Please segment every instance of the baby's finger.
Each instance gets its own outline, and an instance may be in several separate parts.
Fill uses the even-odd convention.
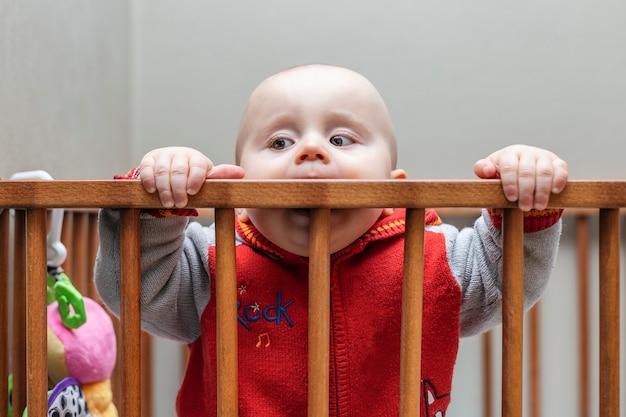
[[[559,193],[563,190],[566,185],[568,178],[569,172],[567,163],[563,159],[557,158],[552,161],[554,173],[552,183],[552,193]]]
[[[542,210],[546,208],[548,204],[553,183],[554,169],[552,162],[552,158],[547,155],[541,156],[536,160],[534,195],[534,201],[531,207],[537,210]]]
[[[477,161],[474,165],[474,172],[476,176],[482,179],[494,179],[498,177],[497,167],[492,160],[488,158],[484,158]]]
[[[227,164],[222,164],[213,167],[207,175],[206,179],[239,179],[243,178],[245,173],[243,168],[239,166],[235,165]]]
[[[519,196],[518,174],[519,162],[516,154],[511,152],[500,154],[498,166],[499,176],[501,180],[503,191],[507,200],[514,202],[518,200]]]
[[[191,155],[189,162],[189,170],[186,188],[187,195],[196,195],[204,183],[209,172],[213,167],[212,162],[202,154]]]
[[[139,170],[139,178],[143,186],[147,192],[152,193],[156,192],[156,187],[154,167],[154,158],[150,155],[146,155],[140,163]]]
[[[519,156],[519,162],[517,175],[518,191],[518,206],[524,211],[528,211],[533,207],[536,188],[536,160],[534,156],[527,153],[521,153]]]
[[[154,167],[154,171],[155,185],[158,192],[161,202],[165,208],[172,208],[174,205],[174,200],[170,175],[170,168],[172,163],[171,156],[167,155],[161,155],[156,157]]]
[[[171,161],[170,174],[170,185],[174,206],[179,208],[187,206],[188,196],[187,192],[190,169],[189,161],[185,155],[174,155]]]

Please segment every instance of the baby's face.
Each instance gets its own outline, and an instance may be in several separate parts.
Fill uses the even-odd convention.
[[[252,95],[243,117],[238,137],[237,154],[239,165],[245,169],[245,179],[386,179],[404,177],[404,172],[395,168],[395,138],[392,124],[386,107],[378,92],[366,79],[355,73],[341,68],[316,66],[293,69],[270,78],[261,84]],[[309,255],[309,210],[277,209],[250,209],[239,211],[244,220],[248,215],[252,222],[270,241],[293,253],[304,256]],[[346,247],[369,229],[381,215],[382,209],[360,209],[356,210],[333,210],[331,214],[331,254]]]

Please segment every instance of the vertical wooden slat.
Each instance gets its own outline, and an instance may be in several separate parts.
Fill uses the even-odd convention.
[[[405,417],[420,417],[421,382],[422,314],[424,266],[424,243],[425,209],[406,209],[406,225],[404,255],[404,265],[402,299],[401,361],[400,376],[400,416]]]
[[[590,378],[589,365],[590,361],[589,344],[590,337],[589,326],[589,317],[590,313],[589,298],[589,217],[585,215],[581,215],[576,217],[577,255],[578,295],[578,327],[579,331],[578,338],[578,393],[579,417],[586,417],[590,416],[589,394],[591,391],[589,382]]]
[[[234,229],[234,209],[215,209],[216,243],[216,275],[215,279],[216,289],[215,293],[217,313],[217,331],[216,335],[217,351],[217,409],[219,417],[233,417],[238,415],[238,346],[237,323],[237,291]]]
[[[189,359],[189,350],[187,346],[182,346],[181,344],[180,355],[180,367],[181,371],[179,375],[178,374],[178,378],[182,380],[185,374]]]
[[[97,212],[88,212],[87,239],[87,252],[88,274],[88,286],[87,295],[91,298],[96,300],[99,299],[97,291],[94,282],[94,267],[99,244],[98,235],[98,227]]]
[[[492,331],[484,332],[481,337],[483,372],[483,417],[493,417],[493,412],[492,403],[493,381],[492,377],[493,373],[492,360],[493,360],[492,347]]]
[[[122,383],[121,415],[127,417],[141,417],[141,335],[140,312],[140,213],[140,209],[123,209],[120,214],[120,238],[121,270],[120,285],[121,289],[120,308],[121,335],[122,369],[121,377]]]
[[[87,247],[87,238],[88,224],[87,213],[80,211],[73,211],[73,229],[72,233],[73,251],[69,259],[72,265],[72,275],[68,275],[76,289],[83,295],[87,295],[88,289],[88,277],[87,262],[88,258]]]
[[[13,298],[13,347],[12,351],[13,381],[12,401],[13,407],[13,414],[20,416],[26,406],[27,391],[26,368],[26,289],[26,219],[24,210],[15,210],[14,227]]]
[[[63,213],[63,220],[61,232],[61,240],[66,248],[68,256],[66,258],[62,266],[63,269],[70,279],[72,278],[74,274],[72,261],[74,257],[74,240],[73,242],[74,235],[73,231],[74,223],[74,212],[70,210],[65,210]]]
[[[529,395],[530,409],[530,417],[541,417],[541,381],[540,332],[540,303],[537,303],[530,311],[528,315],[529,323],[529,381],[530,391]]]
[[[142,362],[141,369],[141,376],[142,380],[141,391],[141,412],[143,417],[152,417],[152,401],[153,397],[152,388],[152,377],[153,379],[152,371],[153,363],[152,365],[153,354],[152,356],[153,348],[153,338],[148,332],[142,332],[141,337],[141,358]]]
[[[114,366],[111,378],[112,396],[113,403],[117,406],[121,413],[122,395],[122,361],[123,363],[122,351],[124,342],[121,336],[122,334],[120,322],[119,318],[109,311],[108,314],[112,321],[114,330],[116,337],[116,342],[117,356],[115,366]]]
[[[27,347],[26,351],[27,363],[27,404],[29,416],[42,416],[47,414],[47,341],[46,276],[47,272],[46,243],[46,209],[28,209],[26,221],[27,231],[27,278],[26,282],[27,294]]]
[[[503,317],[502,324],[503,335],[502,348],[502,415],[508,417],[522,417],[522,395],[523,387],[522,383],[523,367],[523,213],[518,209],[505,209],[503,213],[503,273],[502,294],[503,298],[502,313]]]
[[[600,382],[599,387],[600,399],[599,403],[600,411],[599,416],[619,416],[619,375],[620,369],[619,346],[620,339],[619,282],[620,259],[619,220],[619,209],[601,209],[599,221],[600,240],[599,245],[599,277],[600,315],[600,332],[599,336],[600,350]]]
[[[330,240],[330,209],[311,209],[309,269],[308,346],[308,417],[323,417],[329,415],[329,374],[330,318],[330,254],[329,250]]]
[[[9,348],[9,328],[8,324],[9,316],[9,312],[8,308],[9,302],[9,218],[9,209],[0,209],[0,410],[8,410],[8,395],[7,397],[8,385],[7,376],[9,372],[8,362]]]

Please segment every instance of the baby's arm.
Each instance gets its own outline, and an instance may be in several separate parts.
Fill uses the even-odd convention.
[[[557,255],[561,230],[561,209],[548,209],[550,193],[559,193],[564,189],[568,178],[568,168],[566,162],[550,151],[530,146],[514,145],[502,149],[475,163],[474,172],[481,178],[500,178],[505,195],[511,201],[517,201],[520,208],[525,211],[524,224],[524,305],[526,310],[538,300],[545,289]],[[446,234],[448,241],[448,255],[453,271],[462,288],[461,326],[463,335],[477,334],[501,322],[502,284],[502,238],[500,212],[491,210],[483,210],[482,216],[475,222],[474,227]]]
[[[141,294],[142,326],[152,333],[182,342],[191,342],[200,335],[199,319],[209,299],[210,293],[208,270],[208,248],[214,241],[214,232],[209,228],[204,228],[198,223],[189,223],[186,217],[176,216],[190,211],[175,210],[152,210],[141,213]],[[241,178],[244,172],[241,168],[230,165],[214,166],[206,156],[192,149],[175,147],[158,149],[150,152],[143,158],[139,168],[131,171],[134,175],[123,178],[139,178],[148,192],[158,191],[161,201],[166,208],[180,208],[186,205],[188,196],[197,193],[206,178]],[[101,297],[115,313],[119,315],[120,274],[119,211],[106,209],[100,211],[99,220],[100,245],[95,267],[95,281]]]
[[[141,311],[142,327],[151,333],[187,344],[195,339],[200,335],[199,318],[209,299],[210,291],[207,264],[209,237],[206,228],[202,228],[199,223],[192,223],[187,227],[188,221],[187,217],[169,217],[157,218],[145,213],[141,213]],[[99,215],[100,245],[95,266],[95,281],[100,297],[114,313],[119,315],[120,307],[120,273],[119,210],[103,209]]]
[[[500,324],[502,316],[502,280],[507,278],[502,276],[502,236],[501,229],[493,224],[493,215],[484,209],[481,217],[477,219],[472,228],[465,228],[459,231],[449,224],[441,226],[447,241],[447,253],[452,271],[462,290],[461,319],[461,336],[470,336],[480,333]],[[536,303],[544,292],[556,260],[562,224],[557,216],[552,217],[553,225],[540,230],[524,234],[524,309],[526,310]]]

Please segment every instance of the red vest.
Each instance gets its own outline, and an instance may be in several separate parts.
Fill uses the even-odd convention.
[[[330,416],[398,416],[399,392],[402,276],[404,244],[404,210],[398,210],[392,215],[382,219],[364,236],[345,249],[331,256]],[[250,224],[239,223],[238,231],[247,244],[237,246],[239,373],[239,416],[244,417],[275,416],[305,416],[307,408],[307,349],[308,259],[285,252],[268,241]],[[425,236],[425,267],[422,357],[422,417],[443,417],[449,403],[453,371],[458,349],[461,292],[447,261],[444,235],[428,231]],[[215,302],[212,297],[201,318],[202,336],[190,345],[189,365],[177,399],[178,414],[182,417],[216,416],[216,393]],[[213,247],[209,248],[211,276],[215,276],[215,252]],[[439,219],[434,211],[428,211],[426,224],[438,224]]]

